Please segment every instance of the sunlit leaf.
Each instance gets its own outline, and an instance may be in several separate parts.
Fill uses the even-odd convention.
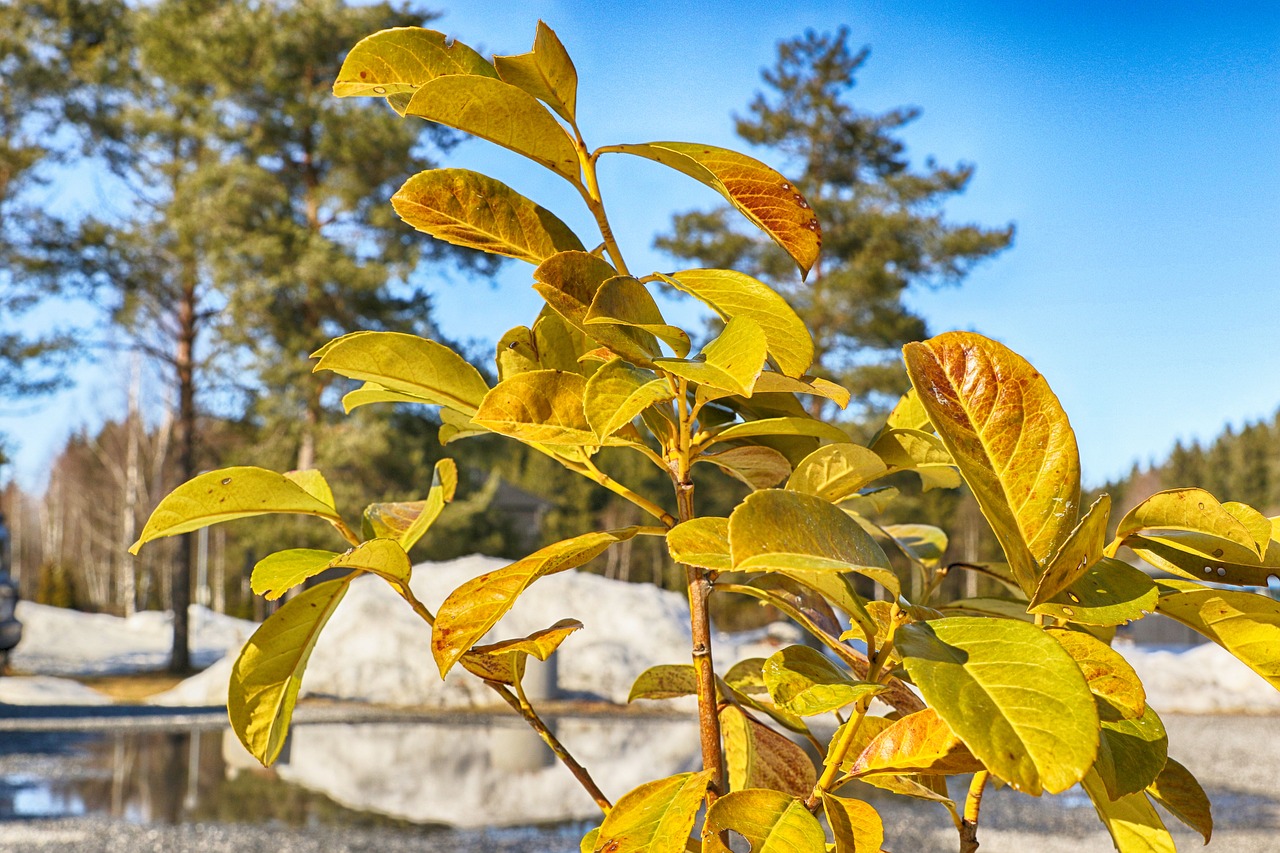
[[[466,169],[434,169],[415,174],[391,197],[392,204],[400,218],[417,230],[448,243],[537,264],[560,251],[583,250],[582,243],[568,227],[553,214],[499,181]]]
[[[686,358],[691,348],[689,336],[684,330],[666,323],[653,297],[640,281],[630,276],[616,276],[603,282],[593,297],[584,324],[589,332],[592,327],[602,324],[611,324],[636,328],[653,335],[669,345],[678,358]]]
[[[848,443],[848,435],[837,427],[820,420],[797,417],[777,417],[749,421],[720,429],[713,434],[715,442],[762,436],[812,436],[835,442]]]
[[[474,423],[468,415],[449,408],[440,408],[439,413],[441,425],[438,435],[438,439],[441,445],[446,445],[453,441],[489,433],[490,431]]]
[[[871,446],[871,450],[881,457],[891,473],[899,471],[912,471],[919,477],[925,491],[935,488],[957,488],[962,480],[950,452],[938,436],[922,430],[899,428],[883,430]]]
[[[836,403],[839,408],[843,409],[847,407],[851,397],[849,390],[840,385],[822,378],[806,375],[794,378],[772,370],[764,370],[757,379],[753,393],[777,393],[800,394],[822,397]]]
[[[1084,676],[1091,692],[1095,696],[1129,718],[1140,718],[1146,707],[1145,690],[1137,674],[1125,658],[1105,643],[1086,633],[1064,629],[1048,629],[1049,635],[1055,639],[1074,660]]]
[[[432,401],[419,397],[387,389],[375,382],[367,381],[358,388],[345,394],[342,399],[343,412],[348,414],[360,406],[381,403],[404,403],[424,405],[433,405]]]
[[[1000,542],[1018,582],[1029,595],[1034,590],[1040,562],[1057,552],[1076,524],[1080,490],[1080,470],[1076,440],[1065,413],[1044,378],[1020,356],[1000,344],[973,333],[955,332],[903,347],[909,376],[933,425],[954,458]]]
[[[769,354],[785,376],[799,379],[813,363],[814,347],[808,328],[782,296],[767,285],[749,276],[732,270],[697,269],[659,276],[667,284],[704,302],[726,321],[741,317],[752,320],[764,333]]]
[[[1210,801],[1199,783],[1187,769],[1174,759],[1169,758],[1155,782],[1147,788],[1147,793],[1176,818],[1202,835],[1206,845],[1210,842],[1213,826]]]
[[[706,385],[736,395],[750,396],[756,379],[763,369],[766,351],[766,342],[760,327],[750,319],[734,318],[728,322],[719,335],[704,347],[697,359],[658,358],[653,362],[666,371],[702,385]]]
[[[709,770],[698,773],[686,773],[646,783],[623,795],[605,817],[595,843],[595,853],[683,853],[712,774]]]
[[[604,260],[585,252],[562,252],[547,259],[534,272],[534,290],[541,295],[551,309],[582,334],[602,344],[633,364],[648,367],[661,352],[655,336],[635,327],[597,323],[587,326],[586,322],[592,302],[604,282],[617,276],[617,272]]]
[[[900,399],[888,416],[885,425],[885,430],[899,429],[932,431],[933,427],[927,411],[922,404],[918,393],[914,388],[910,388]]]
[[[502,381],[487,394],[473,418],[476,423],[490,430],[522,440],[547,444],[594,445],[600,442],[587,420],[584,408],[586,382],[580,374],[553,370],[538,370],[518,374]]]
[[[442,344],[412,335],[392,332],[357,332],[331,341],[314,355],[319,358],[314,371],[331,371],[353,379],[373,382],[389,390],[400,392],[473,415],[489,388],[477,369],[452,350]]]
[[[1265,555],[1268,538],[1259,544],[1249,527],[1203,489],[1190,488],[1165,491],[1152,496],[1127,513],[1117,528],[1117,539],[1122,540],[1136,534],[1185,550],[1201,553],[1233,562],[1258,562]]]
[[[760,446],[732,447],[718,453],[704,453],[696,457],[693,461],[713,464],[753,489],[765,489],[776,485],[791,473],[791,467],[785,456],[771,448]]]
[[[881,458],[867,448],[848,442],[843,442],[822,447],[805,457],[795,469],[786,484],[786,489],[813,495],[835,503],[855,495],[862,488],[887,472],[887,468]]]
[[[1131,794],[1114,801],[1109,798],[1105,787],[1096,772],[1090,771],[1082,781],[1082,786],[1090,798],[1100,819],[1110,834],[1117,851],[1121,853],[1176,853],[1175,844],[1156,811],[1144,793]]]
[[[553,625],[522,638],[507,640],[482,646],[475,646],[461,658],[462,665],[469,671],[485,680],[514,685],[522,681],[528,656],[532,656],[541,661],[546,661],[570,634],[582,628],[582,623],[573,619],[563,619]]]
[[[458,480],[456,463],[451,459],[446,458],[438,461],[435,466],[430,490],[425,500],[409,502],[375,503],[366,508],[364,518],[366,538],[383,538],[395,540],[407,552],[421,538],[439,516],[445,505],[453,499]]]
[[[1077,582],[1102,556],[1105,547],[1111,502],[1110,497],[1104,493],[1095,501],[1058,551],[1050,559],[1029,601],[1032,607],[1048,601]]]
[[[580,178],[580,163],[573,140],[551,115],[533,96],[514,86],[493,78],[468,75],[450,75],[431,79],[418,88],[407,105],[405,113],[439,123],[487,140],[527,157],[560,174],[576,184]]]
[[[934,526],[921,524],[898,524],[881,527],[911,559],[927,567],[936,566],[942,559],[947,549],[948,539],[944,531]]]
[[[775,570],[834,571],[855,571],[866,574],[885,586],[896,597],[899,591],[887,557],[870,536],[848,515],[823,499],[784,490],[761,490],[750,495],[736,507],[729,520],[729,537],[734,568],[740,571]]]
[[[1101,740],[1094,770],[1102,781],[1109,797],[1115,800],[1127,795],[1140,793],[1155,781],[1167,761],[1168,737],[1162,722],[1154,710],[1148,706],[1141,717],[1128,719],[1122,717],[1107,705],[1101,705]]]
[[[432,652],[443,677],[462,655],[484,636],[510,608],[529,585],[542,577],[575,568],[589,561],[615,543],[632,538],[639,532],[638,528],[626,528],[620,530],[593,532],[552,544],[517,562],[474,578],[450,593],[438,610],[432,632]]]
[[[594,853],[601,828],[597,827],[590,830],[581,840],[579,846],[580,853]]]
[[[336,503],[331,487],[320,470],[313,469],[287,471],[283,475],[286,479],[296,484],[313,497],[330,508],[336,508]]]
[[[668,664],[654,666],[647,669],[638,676],[633,684],[628,697],[628,703],[640,699],[660,700],[698,694],[698,680],[696,671],[691,664]]]
[[[1029,612],[1048,615],[1083,624],[1106,626],[1118,625],[1141,618],[1154,610],[1157,595],[1154,582],[1143,572],[1120,560],[1104,557],[1068,588],[1041,605],[1031,608]]]
[[[679,524],[668,531],[666,539],[669,552],[674,562],[720,571],[730,571],[732,567],[728,537],[728,519],[708,516],[693,519]]]
[[[735,705],[726,705],[719,713],[727,775],[730,790],[737,791],[753,788],[768,788],[803,797],[812,792],[817,780],[817,775],[812,761],[801,747],[784,736],[747,716]]]
[[[776,704],[800,716],[808,716],[835,711],[866,697],[872,696],[883,691],[883,685],[857,681],[829,661],[821,652],[806,646],[793,645],[780,650],[769,658],[763,668],[763,676],[770,695]]]
[[[1268,597],[1241,591],[1209,589],[1188,581],[1160,580],[1161,593],[1157,605],[1158,612],[1181,622],[1221,646],[1260,675],[1275,687],[1280,690],[1280,603]]]
[[[852,775],[887,774],[898,775],[924,773],[943,775],[954,775],[972,773],[985,769],[942,719],[934,709],[930,708],[899,719],[875,737],[859,754],[851,769]]]
[[[175,489],[162,499],[151,515],[138,538],[130,547],[129,552],[136,555],[143,544],[157,539],[186,533],[217,523],[266,514],[303,514],[341,521],[335,509],[286,476],[260,468],[244,466],[221,469],[200,475]]]
[[[319,584],[287,602],[259,626],[242,649],[233,666],[228,695],[228,711],[232,728],[245,748],[265,766],[273,764],[283,748],[304,671],[319,634],[349,588],[350,577]]]
[[[806,809],[802,800],[780,791],[764,789],[749,789],[732,792],[716,800],[707,813],[704,825],[704,853],[726,853],[729,849],[716,839],[723,830],[732,830],[743,836],[750,845],[752,853],[826,853],[825,833],[815,817]]]
[[[992,773],[1019,790],[1036,796],[1043,790],[1058,794],[1080,781],[1097,754],[1099,722],[1094,700],[1076,663],[1057,642],[1036,626],[1010,620],[973,617],[951,617],[899,627],[894,639],[908,673],[928,703]]]
[[[883,823],[875,808],[868,803],[858,800],[837,797],[824,791],[822,795],[824,810],[835,841],[834,853],[880,853],[884,840]]]
[[[409,96],[425,82],[445,74],[475,75],[496,77],[497,73],[492,65],[473,49],[457,41],[451,41],[442,33],[418,27],[404,27],[384,30],[364,38],[351,49],[343,63],[333,86],[333,92],[336,97],[369,96],[388,97],[395,106],[398,101],[391,96]],[[403,105],[396,110],[404,115]]]
[[[647,158],[677,170],[716,190],[750,221],[766,233],[797,263],[805,277],[818,258],[822,246],[820,224],[804,197],[786,178],[759,161],[731,150],[693,143],[669,142],[655,142],[646,144],[612,146],[611,149]]]
[[[630,422],[649,406],[672,399],[674,395],[667,381],[648,371],[640,370],[619,359],[614,359],[601,366],[585,384],[583,405],[586,419],[599,440],[613,434]]]
[[[251,588],[253,592],[270,600],[278,599],[283,593],[325,570],[338,553],[330,551],[310,549],[291,549],[272,554],[257,563],[251,572]]]
[[[936,802],[944,802],[949,800],[944,777],[938,776],[913,774],[907,775],[875,775],[863,776],[861,780],[875,787],[908,797]],[[841,765],[841,769],[847,771],[851,770],[857,758],[873,740],[893,725],[895,721],[884,717],[866,716],[859,725]],[[832,737],[829,750],[834,748],[846,727],[858,723],[856,717],[841,725]],[[827,762],[833,761],[833,756],[828,753]],[[912,713],[923,709],[918,706]]]
[[[840,502],[841,508],[847,512],[869,517],[877,515],[885,511],[900,495],[900,491],[893,487],[880,487],[871,489],[866,489]]]
[[[576,70],[565,48],[551,28],[539,20],[532,52],[511,56],[494,56],[493,62],[498,74],[504,81],[520,88],[547,104],[571,124],[575,121],[576,99],[578,79]]]

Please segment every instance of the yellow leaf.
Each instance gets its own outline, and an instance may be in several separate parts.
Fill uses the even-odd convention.
[[[522,440],[557,445],[596,445],[600,442],[586,417],[584,406],[586,383],[580,374],[551,370],[538,370],[518,374],[502,381],[485,397],[473,420],[484,428]]]
[[[228,709],[231,725],[244,747],[266,767],[273,763],[283,747],[306,665],[321,631],[347,591],[350,577],[319,584],[287,602],[260,626],[242,649],[233,667],[228,696]]]
[[[432,652],[443,678],[462,655],[484,636],[512,606],[525,589],[539,578],[583,565],[615,543],[632,538],[640,532],[639,527],[590,533],[552,544],[511,565],[486,573],[465,583],[452,592],[440,606],[432,632]]]
[[[1210,842],[1213,826],[1210,801],[1199,783],[1187,769],[1170,757],[1155,782],[1147,788],[1147,793],[1179,820],[1202,835],[1206,845]]]
[[[884,840],[884,833],[882,821],[875,808],[868,803],[857,800],[837,797],[824,791],[822,797],[825,812],[835,840],[835,853],[880,853]]]
[[[1143,572],[1120,560],[1104,557],[1085,572],[1083,576],[1069,587],[1042,604],[1029,608],[1030,613],[1047,615],[1084,625],[1113,626],[1142,618],[1154,609],[1157,597],[1156,584]]]
[[[580,178],[580,164],[574,142],[560,125],[534,97],[514,86],[493,78],[468,75],[448,75],[429,80],[418,88],[407,105],[405,113],[439,123],[487,140],[534,160],[578,185]]]
[[[904,355],[911,380],[929,417],[969,485],[1003,549],[1020,586],[1029,595],[1033,594],[1041,562],[1059,550],[1076,523],[1080,490],[1080,469],[1076,440],[1065,413],[1044,378],[1020,356],[1000,344],[973,333],[953,332],[904,347]]]
[[[578,237],[555,215],[495,179],[464,169],[432,169],[411,177],[392,197],[392,204],[400,218],[415,229],[448,243],[538,264],[558,252],[584,249]]]
[[[743,836],[750,845],[752,853],[826,853],[825,833],[815,817],[806,809],[801,799],[779,791],[764,789],[748,789],[732,792],[719,798],[707,812],[703,832],[705,853],[725,853],[729,849],[717,840],[717,835],[726,830],[732,830]]]
[[[735,705],[726,705],[719,714],[724,745],[725,762],[730,790],[738,791],[753,788],[767,788],[788,793],[797,797],[807,796],[813,789],[817,780],[817,775],[812,761],[801,747],[784,736],[747,716]]]
[[[584,403],[585,416],[599,441],[620,430],[651,405],[673,399],[674,395],[667,380],[658,378],[654,373],[633,367],[620,359],[613,359],[599,368],[585,384]]]
[[[423,405],[432,405],[432,401],[419,397],[387,389],[375,382],[366,381],[358,388],[345,394],[342,399],[343,412],[348,414],[360,406],[379,403],[407,403]]]
[[[513,56],[494,56],[494,65],[501,79],[522,89],[545,103],[571,124],[575,121],[578,78],[576,70],[565,48],[551,28],[539,20],[532,52]]]
[[[403,101],[391,96],[410,96],[425,82],[445,74],[466,74],[496,77],[497,73],[491,64],[471,48],[457,41],[450,42],[443,33],[416,27],[386,29],[362,39],[348,53],[333,85],[333,92],[336,97],[369,96],[387,97],[400,114],[404,116]]]
[[[1052,628],[1047,631],[1076,662],[1085,678],[1091,692],[1096,697],[1130,718],[1140,717],[1146,708],[1145,691],[1138,674],[1124,658],[1107,644],[1088,634],[1073,630]]]
[[[653,297],[639,280],[629,276],[616,276],[603,282],[594,296],[583,324],[589,332],[593,326],[602,324],[628,326],[650,333],[670,346],[679,359],[688,355],[691,345],[688,334],[681,329],[666,323]]]
[[[452,350],[442,344],[412,335],[392,332],[356,332],[331,341],[313,355],[319,359],[313,370],[317,372],[327,370],[349,378],[376,383],[386,389],[420,398],[431,403],[455,409],[472,416],[489,390],[485,381],[475,368]]]
[[[848,443],[849,436],[834,425],[815,419],[804,417],[787,416],[763,418],[736,424],[710,431],[710,438],[707,443],[719,442],[752,437],[771,436],[811,436],[834,442]]]
[[[730,571],[732,567],[728,538],[728,519],[716,517],[701,517],[680,523],[667,532],[666,540],[668,549],[673,560],[678,563],[692,565],[717,571]]]
[[[698,694],[697,674],[691,664],[669,664],[650,667],[640,674],[633,683],[627,700],[628,704],[638,699],[661,700]]]
[[[658,277],[671,286],[704,302],[726,321],[739,317],[750,319],[760,327],[764,334],[768,351],[784,376],[800,378],[813,363],[814,347],[808,328],[782,296],[762,282],[736,271],[711,269],[694,269]]]
[[[1111,502],[1110,497],[1104,494],[1095,501],[1058,551],[1050,558],[1030,600],[1029,607],[1034,607],[1051,599],[1078,581],[1104,554]]]
[[[850,400],[850,392],[844,387],[823,378],[806,375],[794,378],[772,370],[766,370],[757,378],[753,394],[772,393],[791,393],[822,397],[836,403],[840,409],[846,408]]]
[[[766,342],[760,327],[747,318],[734,318],[727,323],[721,334],[703,348],[698,359],[658,358],[653,362],[664,370],[693,382],[733,394],[750,397],[756,379],[763,369],[766,352]]]
[[[1276,688],[1280,690],[1280,604],[1266,596],[1240,591],[1210,589],[1191,582],[1174,580],[1161,580],[1157,608],[1159,612],[1188,626],[1221,646],[1260,675]]]
[[[290,549],[272,554],[255,564],[251,576],[251,589],[256,594],[262,595],[269,600],[276,600],[286,591],[327,569],[333,559],[340,555],[336,552],[311,549]]]
[[[523,679],[527,658],[531,656],[545,662],[570,634],[582,628],[582,623],[573,619],[562,619],[552,626],[522,638],[502,641],[484,646],[476,646],[462,656],[461,663],[469,671],[485,680],[514,685]]]
[[[606,262],[586,252],[562,252],[547,259],[534,272],[534,290],[541,295],[551,309],[584,336],[607,346],[611,351],[638,366],[651,367],[652,361],[661,351],[656,338],[647,331],[634,327],[602,323],[586,324],[592,302],[604,282],[617,276],[616,271]]]
[[[956,775],[979,772],[983,766],[933,709],[927,709],[901,718],[871,741],[858,756],[852,768],[853,775],[886,774],[898,775],[920,773],[943,775]]]
[[[709,770],[698,773],[686,773],[646,783],[623,795],[604,819],[594,846],[595,853],[684,853],[696,817],[712,775]]]
[[[749,220],[768,234],[797,264],[806,277],[821,251],[821,227],[811,208],[800,192],[783,176],[759,161],[731,150],[692,143],[655,142],[647,144],[614,146],[610,149],[647,158],[671,167],[716,190]]]
[[[420,501],[371,504],[365,511],[366,538],[383,538],[395,540],[406,552],[421,538],[439,516],[445,505],[453,499],[458,480],[456,463],[451,459],[445,458],[437,462],[434,469],[432,484],[427,499]]]
[[[854,495],[866,485],[887,473],[888,469],[880,457],[867,448],[848,442],[842,442],[821,447],[807,456],[797,466],[786,484],[786,489],[812,495],[837,503]]]
[[[1082,786],[1091,800],[1100,819],[1110,834],[1116,849],[1122,853],[1176,853],[1175,844],[1156,811],[1144,793],[1130,794],[1113,801],[1108,795],[1104,785],[1096,772],[1090,771],[1082,781]]]
[[[885,689],[884,685],[857,681],[837,667],[820,652],[807,646],[789,646],[773,654],[765,663],[762,673],[770,695],[776,704],[782,708],[800,716],[809,716],[836,711],[861,699],[880,693]]]
[[[162,500],[152,513],[137,540],[130,547],[130,553],[137,554],[142,545],[153,540],[189,532],[217,523],[266,514],[301,514],[317,516],[332,521],[341,521],[335,509],[286,476],[260,468],[244,466],[227,468],[200,475],[175,489]]]
[[[695,463],[708,463],[713,464],[753,489],[765,489],[776,485],[791,473],[791,467],[784,455],[771,448],[763,446],[746,446],[732,448],[715,454],[703,453],[694,459]]]

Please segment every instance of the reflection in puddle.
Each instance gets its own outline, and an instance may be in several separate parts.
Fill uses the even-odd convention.
[[[296,726],[278,764],[264,770],[226,729],[99,733],[4,733],[0,741],[0,819],[97,815],[139,824],[217,822],[303,826],[392,827],[431,832],[449,827],[507,826],[588,821],[599,817],[598,809],[539,739],[516,720],[488,719],[471,723],[416,723],[316,724]],[[693,769],[698,761],[697,731],[684,720],[564,718],[552,722],[557,735],[590,771],[605,792],[616,797],[647,780]]]

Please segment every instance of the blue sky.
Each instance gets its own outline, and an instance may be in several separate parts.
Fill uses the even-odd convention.
[[[539,17],[554,27],[579,67],[579,117],[589,145],[674,138],[737,147],[730,114],[745,109],[780,38],[849,24],[853,41],[873,51],[850,97],[859,108],[873,112],[908,103],[924,113],[904,134],[914,161],[973,162],[978,169],[967,193],[946,205],[949,219],[1018,227],[1015,247],[977,269],[962,288],[910,294],[934,332],[968,328],[1000,339],[1034,362],[1058,393],[1078,433],[1086,482],[1096,483],[1167,452],[1176,439],[1211,439],[1223,426],[1270,416],[1280,405],[1280,353],[1274,333],[1280,305],[1280,8],[1269,4],[904,2],[677,3],[456,1],[434,25],[486,52],[517,53],[528,50]],[[672,262],[649,248],[673,212],[714,205],[715,194],[679,175],[634,158],[614,158],[601,164],[603,189],[631,268],[671,269]],[[512,263],[494,291],[485,283],[435,274],[434,317],[458,336],[486,342],[534,315],[540,302],[528,286],[528,268]],[[92,374],[89,383],[22,418],[0,417],[0,429],[19,445],[17,475],[31,483],[67,431],[123,407],[124,382]],[[592,233],[579,201],[565,182],[483,142],[459,147],[449,164],[487,171],[554,210],[582,233]],[[693,322],[688,306],[677,306],[673,317]]]

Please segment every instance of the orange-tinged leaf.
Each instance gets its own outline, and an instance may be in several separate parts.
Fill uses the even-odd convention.
[[[993,529],[1024,592],[1033,594],[1041,562],[1057,552],[1076,524],[1080,491],[1080,468],[1076,440],[1064,411],[1043,377],[1020,356],[998,343],[973,333],[954,332],[903,347],[909,376],[933,425],[959,467]]]
[[[871,741],[857,758],[852,769],[853,775],[926,773],[941,775],[955,775],[977,772],[985,768],[932,708],[927,709],[901,718]]]
[[[749,220],[768,234],[797,263],[803,276],[807,276],[822,249],[821,226],[803,195],[786,179],[776,171],[755,159],[731,150],[693,143],[655,142],[646,144],[611,146],[612,150],[644,157],[675,169],[716,190]]]
[[[595,293],[584,322],[586,329],[603,324],[633,327],[650,333],[671,347],[677,358],[685,358],[691,349],[690,337],[684,330],[666,323],[653,297],[639,280],[629,276],[616,276],[603,282]]]
[[[813,763],[802,748],[784,736],[747,716],[735,705],[727,705],[720,711],[720,718],[729,788],[736,791],[751,788],[767,788],[785,792],[798,797],[807,796],[813,789],[818,778]]]
[[[1140,717],[1145,709],[1145,690],[1137,673],[1125,658],[1105,643],[1087,633],[1065,629],[1051,628],[1047,631],[1075,661],[1085,678],[1091,692],[1096,697],[1130,718]]]
[[[451,459],[446,458],[437,462],[434,468],[432,485],[426,500],[407,502],[377,503],[367,507],[364,514],[365,538],[384,538],[396,540],[406,552],[421,538],[439,516],[445,505],[453,499],[458,480],[456,463]]]
[[[582,623],[573,619],[563,619],[548,628],[536,632],[526,637],[502,641],[482,646],[475,646],[461,658],[462,665],[469,671],[485,680],[514,685],[522,680],[527,659],[530,655],[545,662],[569,635],[583,627]]]
[[[652,367],[652,359],[662,354],[657,339],[650,333],[638,327],[603,323],[587,324],[590,308],[604,281],[617,277],[617,272],[604,260],[585,252],[561,252],[545,260],[534,272],[534,289],[546,302],[548,307],[586,338],[605,345],[609,350],[637,366]]]
[[[432,652],[443,677],[464,653],[483,637],[510,608],[529,585],[544,576],[575,568],[589,561],[615,543],[632,538],[640,532],[639,527],[590,533],[552,544],[517,562],[474,578],[453,591],[440,606],[432,632]]]

